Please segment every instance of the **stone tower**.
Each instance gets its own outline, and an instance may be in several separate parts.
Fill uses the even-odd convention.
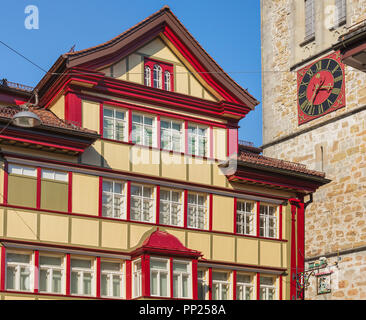
[[[310,285],[305,289],[305,299],[366,299],[366,293],[366,140],[366,73],[344,64],[339,50],[342,46],[342,36],[366,18],[366,0],[261,0],[262,65],[263,109],[263,149],[264,155],[306,164],[311,169],[323,171],[332,182],[320,188],[309,201],[305,216],[305,269],[315,269],[308,281]],[[313,268],[317,260],[326,258],[327,267],[321,268]]]

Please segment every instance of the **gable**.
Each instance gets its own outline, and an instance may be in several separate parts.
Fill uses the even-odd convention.
[[[141,84],[144,84],[144,62],[146,58],[155,60],[172,65],[173,66],[174,86],[173,91],[179,93],[184,94],[211,101],[218,101],[223,98],[199,76],[192,73],[193,67],[182,57],[179,58],[176,53],[171,50],[172,44],[170,44],[170,48],[166,43],[167,41],[158,36],[154,39],[126,57],[114,63],[107,66],[104,66],[98,70],[102,72],[107,76],[122,80],[129,81]]]

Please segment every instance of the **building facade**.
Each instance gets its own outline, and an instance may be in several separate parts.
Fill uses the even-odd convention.
[[[305,293],[306,299],[365,299],[366,231],[365,224],[366,202],[365,194],[366,180],[365,162],[366,134],[365,128],[366,76],[357,64],[352,62],[352,54],[344,56],[344,35],[349,33],[365,19],[366,11],[366,2],[349,0],[290,0],[268,1],[263,0],[261,4],[263,89],[263,151],[265,155],[306,164],[310,169],[324,171],[331,182],[323,186],[314,194],[313,201],[307,208],[305,216],[305,255],[307,275],[310,275]]]
[[[4,81],[0,87],[1,150],[2,154],[0,221],[0,298],[5,299],[199,299],[215,300],[238,299],[288,299],[296,291],[295,270],[303,270],[304,224],[304,197],[328,182],[323,173],[308,169],[303,165],[262,156],[260,149],[238,142],[238,121],[254,108],[258,101],[233,81],[200,46],[168,8],[164,8],[110,41],[94,47],[62,55],[33,90]],[[32,103],[27,107],[41,119],[41,125],[33,128],[17,127],[12,120],[26,102]]]

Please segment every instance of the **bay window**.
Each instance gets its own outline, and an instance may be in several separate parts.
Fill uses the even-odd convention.
[[[63,282],[64,276],[63,257],[51,256],[45,256],[41,255],[39,262],[40,262],[39,269],[39,288],[40,292],[55,293],[61,294],[64,291],[63,286],[64,280]]]
[[[31,285],[33,278],[33,263],[32,254],[27,254],[7,252],[6,257],[6,289],[10,290],[23,291],[29,291],[34,290]]]
[[[208,214],[207,195],[201,194],[192,193],[188,193],[188,212],[187,223],[188,227],[192,228],[201,229],[208,229]]]
[[[275,298],[276,291],[275,278],[270,276],[262,276],[261,274],[260,279],[260,300],[274,300]]]
[[[160,216],[159,220],[161,224],[180,226],[183,226],[183,213],[182,196],[182,192],[171,190],[160,189],[160,212],[159,216]]]
[[[71,294],[78,295],[92,295],[94,291],[94,272],[93,261],[91,260],[78,259],[72,258],[71,261]]]
[[[154,222],[154,192],[153,188],[148,186],[131,184],[131,220],[147,222]]]
[[[261,203],[260,208],[260,236],[265,237],[275,238],[277,234],[277,215],[276,211],[277,211],[275,206],[267,205],[262,205]]]
[[[162,119],[160,123],[161,147],[162,149],[180,152],[183,150],[183,142],[182,123],[169,120],[165,119]]]
[[[132,265],[132,277],[133,287],[132,294],[133,292],[133,297],[138,297],[142,295],[142,291],[141,293],[142,287],[142,276],[141,259],[134,261]]]
[[[103,110],[103,137],[109,139],[121,141],[127,141],[127,127],[126,122],[127,112],[123,110],[114,108],[104,107]]]
[[[113,297],[118,298],[123,297],[123,276],[124,278],[123,269],[123,264],[116,262],[105,261],[101,261],[101,296],[106,297]]]
[[[191,294],[190,295],[191,289],[190,263],[184,262],[174,261],[173,264],[173,296],[176,298],[190,298]]]
[[[206,127],[200,126],[202,125],[189,124],[188,129],[188,153],[193,155],[207,157],[208,153],[208,128]]]
[[[209,289],[208,283],[207,270],[205,269],[200,269],[202,270],[197,270],[197,287],[198,285],[197,292],[197,299],[200,300],[205,300],[207,299],[208,287]]]
[[[103,180],[102,193],[102,215],[105,217],[110,217],[114,218],[125,219],[126,215],[125,196],[125,183],[116,181]]]
[[[229,273],[225,272],[213,272],[212,275],[212,299],[215,300],[228,300],[230,299],[229,294],[230,296],[230,277]]]
[[[237,274],[236,285],[236,299],[239,300],[252,300],[253,298],[253,287],[254,289],[253,281],[253,277],[249,275],[241,274]]]
[[[154,117],[152,117],[140,114],[132,114],[132,143],[148,146],[154,146],[155,144],[154,137],[155,139],[155,121]]]
[[[150,292],[152,296],[156,296],[167,297],[169,292],[168,288],[169,288],[169,260],[164,259],[150,258]]]
[[[255,224],[256,218],[255,220],[254,204],[250,202],[238,201],[237,200],[236,225],[236,232],[240,234],[253,235],[255,234]]]

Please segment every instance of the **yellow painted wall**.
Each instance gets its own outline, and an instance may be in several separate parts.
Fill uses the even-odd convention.
[[[87,219],[71,217],[71,242],[74,244],[92,246],[98,246],[99,234],[99,222],[96,220]]]
[[[136,146],[136,145],[131,148],[130,158],[132,163],[132,171],[137,173],[158,176],[159,174],[160,151]]]
[[[37,212],[30,212],[18,210],[8,209],[7,214],[7,236],[13,238],[25,239],[32,240],[37,240]]]
[[[161,175],[166,178],[173,179],[186,180],[187,178],[187,173],[186,166],[184,163],[184,158],[185,157],[180,154],[174,154],[167,152],[161,152]]]
[[[99,125],[100,119],[99,121],[100,115],[100,103],[93,102],[85,100],[82,100],[82,127],[92,130],[93,130],[99,133],[100,131]]]
[[[51,104],[50,109],[55,115],[61,119],[65,119],[65,97],[66,96],[62,95],[59,97]]]
[[[97,166],[101,166],[102,160],[102,145],[104,142],[100,140],[98,140],[95,142],[89,147],[84,151],[81,157],[81,162],[84,164],[92,165]]]
[[[188,171],[189,181],[202,184],[210,184],[211,182],[211,167],[210,162],[211,161],[200,158],[190,158],[189,161],[190,159],[188,166]]]
[[[192,231],[187,234],[188,240],[188,248],[200,251],[203,255],[203,257],[207,259],[211,259],[210,248],[211,248],[210,243],[210,234],[201,232],[194,232]]]
[[[130,248],[134,248],[138,245],[141,245],[144,239],[150,235],[156,228],[157,227],[138,224],[130,224]]]
[[[72,190],[72,206],[73,212],[78,213],[83,213],[89,215],[98,215],[99,204],[99,177],[83,174],[77,173],[73,173],[73,177],[72,182],[73,183]]]
[[[237,240],[237,262],[240,263],[247,264],[251,264],[255,265],[258,264],[258,257],[259,259],[258,252],[259,240],[257,239],[253,239],[242,237],[238,237]]]
[[[213,250],[213,255],[212,259],[214,260],[227,261],[234,261],[235,253],[235,239],[233,236],[227,235],[214,235],[213,238],[213,244],[212,242]]]
[[[114,142],[108,141],[103,141],[103,149],[104,167],[120,170],[128,171],[130,166],[129,159],[130,150],[131,146]]]
[[[226,159],[227,151],[227,130],[224,128],[214,127],[213,130],[213,157],[220,160],[224,160]]]
[[[122,222],[104,221],[102,223],[101,239],[101,243],[103,247],[114,249],[123,250],[128,250],[127,228],[127,223]]]
[[[4,227],[4,222],[3,224],[4,216],[4,209],[2,208],[0,208],[0,236],[2,236],[5,234],[3,233]]]
[[[68,242],[69,222],[69,218],[66,216],[58,215],[54,215],[40,214],[40,240],[43,241],[66,243]]]
[[[281,266],[281,243],[278,242],[262,241],[260,243],[260,264],[266,266],[282,267]]]
[[[215,231],[233,232],[234,218],[234,198],[226,197],[215,195],[213,195],[213,222],[212,226]]]

